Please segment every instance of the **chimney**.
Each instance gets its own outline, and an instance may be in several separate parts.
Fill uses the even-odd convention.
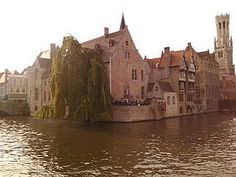
[[[189,42],[187,43],[188,47],[191,47],[191,42]]]
[[[170,47],[165,47],[164,49],[164,53],[169,53],[170,51]]]
[[[50,46],[50,58],[52,59],[56,54],[56,44],[55,43],[51,43]]]
[[[104,36],[106,37],[109,33],[109,28],[105,27],[104,28]]]

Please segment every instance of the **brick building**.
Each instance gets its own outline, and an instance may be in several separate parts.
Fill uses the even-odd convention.
[[[200,85],[199,83],[200,89],[200,93],[198,90],[196,93],[197,98],[201,101],[203,110],[205,109],[205,112],[211,112],[218,111],[219,109],[219,91],[220,87],[219,74],[219,65],[217,61],[215,59],[215,54],[210,54],[208,50],[203,52],[199,52],[197,53],[201,60],[200,59],[199,68],[199,73],[200,73],[199,77]]]
[[[136,48],[130,33],[127,26],[126,26],[124,17],[122,14],[122,18],[119,31],[114,32],[109,34],[109,28],[104,28],[104,35],[94,39],[82,43],[83,47],[94,49],[95,48],[99,49],[101,53],[104,62],[109,83],[110,92],[114,100],[120,100],[124,99],[137,101],[136,100],[146,100],[147,80],[146,64]]]
[[[37,57],[33,65],[29,68],[28,75],[28,96],[27,100],[30,108],[30,114],[32,115],[37,111],[44,105],[50,105],[50,89],[49,85],[50,85],[49,79],[52,62],[52,58],[56,55],[58,48],[55,44],[51,44],[50,49],[40,53]]]

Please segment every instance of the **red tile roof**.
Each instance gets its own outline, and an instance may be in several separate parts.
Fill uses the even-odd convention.
[[[161,58],[157,58],[147,59],[146,57],[145,61],[150,65],[150,67],[154,68],[158,67],[159,64],[161,60]]]
[[[181,65],[182,60],[183,56],[183,51],[181,50],[179,51],[172,51],[167,53],[163,53],[161,57],[161,60],[159,66],[162,67],[173,67]]]

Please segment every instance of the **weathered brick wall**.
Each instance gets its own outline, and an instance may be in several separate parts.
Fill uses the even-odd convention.
[[[141,87],[144,86],[144,93],[145,91],[144,97],[146,97],[147,83],[146,72],[145,63],[141,57],[137,49],[136,49],[128,30],[125,30],[122,39],[118,45],[117,51],[115,53],[111,61],[111,86],[112,84],[111,92],[114,99],[118,100],[124,97],[124,90],[125,86],[129,86],[129,95],[135,99],[137,98],[141,99]],[[132,69],[137,69],[137,80],[132,80]],[[129,58],[125,60],[125,52],[129,52]],[[141,80],[141,70],[143,70],[143,80]]]
[[[5,113],[9,115],[28,115],[29,113],[28,104],[24,102],[0,102],[0,112]]]
[[[144,105],[140,106],[113,106],[113,121],[116,122],[130,122],[139,121],[154,120],[158,120],[161,118],[159,117],[155,118],[155,117],[152,110],[150,105]]]

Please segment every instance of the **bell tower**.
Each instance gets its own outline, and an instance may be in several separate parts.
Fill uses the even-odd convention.
[[[232,37],[230,37],[229,25],[230,21],[230,16],[229,14],[221,15],[223,14],[220,15],[215,17],[216,22],[216,26],[217,36],[214,41],[215,51],[215,57],[217,61],[219,64],[219,72],[220,80],[225,76],[235,75],[235,69],[233,63],[233,44]]]

